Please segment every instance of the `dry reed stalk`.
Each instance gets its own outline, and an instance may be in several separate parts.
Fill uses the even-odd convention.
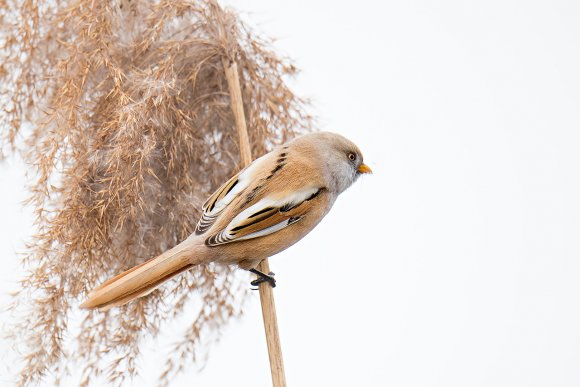
[[[239,168],[237,138],[221,57],[234,57],[239,66],[251,151],[257,156],[295,135],[298,129],[310,127],[310,117],[304,112],[304,103],[287,88],[284,77],[295,74],[296,69],[268,49],[268,42],[256,37],[233,13],[224,11],[212,0],[63,1],[15,0],[0,2],[0,148],[5,152],[18,148],[35,170],[29,203],[34,209],[37,233],[30,242],[23,260],[28,272],[14,301],[15,322],[12,333],[23,360],[18,385],[30,385],[49,375],[57,382],[73,366],[82,369],[81,385],[87,385],[103,376],[116,385],[137,373],[136,363],[143,338],[157,335],[167,322],[182,315],[185,307],[198,310],[182,339],[170,352],[159,382],[165,384],[189,362],[199,358],[201,341],[212,342],[227,322],[241,314],[247,278],[239,279],[230,267],[202,266],[143,299],[107,313],[91,312],[78,325],[78,303],[92,287],[106,278],[156,255],[185,238],[193,229],[201,203],[212,190]]]
[[[275,305],[272,287],[266,283],[262,283],[259,287],[260,298],[271,372],[273,387],[286,387],[286,383],[280,339]],[[250,164],[252,160],[250,144],[249,144],[246,125],[237,64],[235,60],[231,59],[225,59],[223,61],[231,98],[231,104],[235,119],[239,139],[240,155],[241,161],[245,167]],[[269,263],[267,259],[260,262],[258,269],[264,273],[270,273]]]

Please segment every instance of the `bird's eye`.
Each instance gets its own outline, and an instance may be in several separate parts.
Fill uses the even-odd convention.
[[[348,156],[349,160],[354,161],[356,160],[356,155],[354,153],[350,152],[349,154],[348,152]]]

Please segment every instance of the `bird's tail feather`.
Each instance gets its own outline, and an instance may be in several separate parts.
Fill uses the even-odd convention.
[[[134,299],[145,296],[150,293],[163,283],[173,277],[197,265],[195,258],[195,252],[191,245],[185,241],[164,253],[124,272],[108,280],[89,293],[88,298],[80,307],[90,309],[95,308],[104,311],[116,306],[123,305]]]

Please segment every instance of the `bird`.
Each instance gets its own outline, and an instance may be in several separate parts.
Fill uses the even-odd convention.
[[[361,175],[371,173],[371,168],[364,163],[362,153],[354,143],[339,134],[328,132],[314,132],[299,136],[263,155],[233,176],[213,193],[202,206],[202,214],[193,233],[180,243],[167,251],[104,282],[89,293],[86,301],[81,304],[81,308],[105,310],[122,305],[148,294],[170,279],[198,265],[213,262],[237,266],[254,273],[259,277],[251,283],[255,286],[267,281],[273,288],[276,284],[273,273],[263,273],[256,269],[261,261],[282,251],[296,243],[311,231],[328,213],[338,196],[353,184]]]

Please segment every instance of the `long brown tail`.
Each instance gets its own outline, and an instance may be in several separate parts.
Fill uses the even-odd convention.
[[[136,298],[142,297],[150,293],[163,283],[173,277],[191,268],[196,265],[199,259],[194,259],[195,250],[191,244],[187,240],[162,254],[124,272],[108,280],[89,293],[88,298],[80,307],[89,309],[96,308],[103,311],[107,310],[113,307],[125,304]]]

